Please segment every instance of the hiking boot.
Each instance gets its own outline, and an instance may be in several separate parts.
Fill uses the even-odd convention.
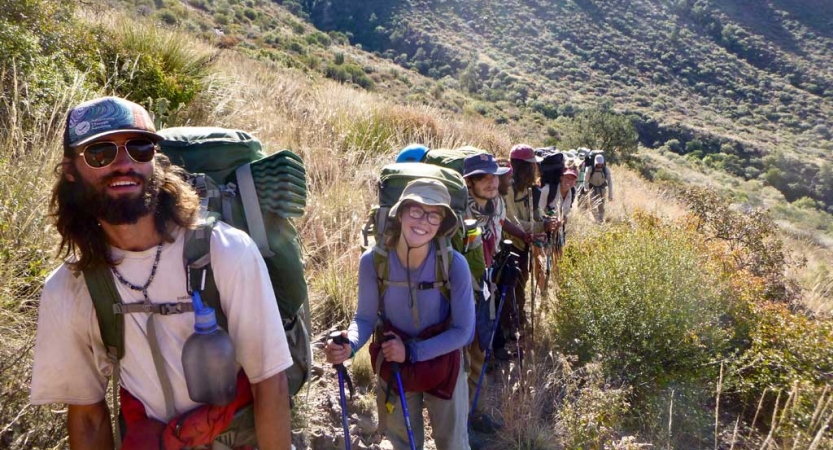
[[[494,355],[496,360],[505,361],[509,361],[512,357],[509,351],[504,347],[500,347],[495,349],[494,350]]]

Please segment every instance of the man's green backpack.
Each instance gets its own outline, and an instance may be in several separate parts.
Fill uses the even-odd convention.
[[[308,379],[312,360],[308,328],[309,310],[306,283],[298,233],[290,219],[301,216],[306,202],[305,172],[302,159],[286,149],[266,157],[258,140],[242,131],[208,127],[180,127],[164,129],[158,132],[166,139],[160,142],[161,152],[168,156],[173,164],[181,166],[190,174],[189,180],[200,196],[205,219],[198,228],[187,232],[184,258],[191,285],[199,290],[204,301],[216,311],[218,324],[226,330],[228,321],[221,308],[219,296],[209,262],[209,241],[212,227],[217,219],[248,233],[260,250],[267,267],[283,322],[290,351],[294,364],[286,372],[291,396],[296,394]],[[103,341],[112,359],[119,360],[124,354],[123,315],[113,311],[127,305],[121,304],[108,268],[84,274],[94,302]],[[152,311],[163,314],[184,311]],[[123,307],[123,313],[135,312]]]

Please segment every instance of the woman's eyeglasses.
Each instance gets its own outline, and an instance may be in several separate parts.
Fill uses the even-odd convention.
[[[418,220],[422,218],[427,215],[427,222],[432,225],[439,226],[444,218],[443,213],[435,212],[427,212],[422,208],[418,206],[413,205],[408,208],[408,214],[410,218]]]
[[[116,159],[120,148],[124,148],[130,158],[137,163],[147,163],[153,160],[157,146],[152,140],[144,138],[126,140],[123,145],[108,141],[95,142],[85,147],[78,155],[83,156],[84,160],[89,167],[96,169],[106,167],[113,163]]]

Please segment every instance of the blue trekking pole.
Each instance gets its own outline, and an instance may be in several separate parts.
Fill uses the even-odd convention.
[[[415,439],[410,421],[410,417],[400,372],[400,366],[398,362],[390,362],[397,384],[405,423],[411,450],[416,450]],[[394,336],[388,335],[383,339],[386,341],[396,338]],[[388,381],[388,390],[390,384]]]
[[[475,393],[470,410],[469,421],[474,415],[487,365],[491,354],[492,344],[497,327],[505,301],[506,295],[510,288],[514,289],[518,269],[517,265],[518,255],[514,253],[510,253],[506,258],[506,262],[501,267],[497,279],[498,285],[501,285],[501,290],[495,322],[492,324],[489,341],[484,358],[484,362],[481,368]]]
[[[484,358],[484,362],[479,375],[478,381],[470,410],[469,421],[474,416],[476,404],[477,404],[482,383],[485,373],[486,366],[491,355],[492,345],[497,326],[496,326],[502,310],[508,286],[504,285],[501,289],[501,293],[497,310],[495,322],[492,326],[490,333],[490,336]]]
[[[347,402],[345,390],[345,380],[347,384],[352,398],[354,392],[352,382],[346,369],[343,364],[335,364],[334,367],[338,374],[340,399],[340,403],[342,412],[342,423],[346,450],[351,450],[351,441],[348,423]],[[349,344],[347,338],[342,335],[340,331],[335,331],[330,333],[330,337],[335,344],[340,345]]]

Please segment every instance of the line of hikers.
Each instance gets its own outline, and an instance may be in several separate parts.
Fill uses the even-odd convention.
[[[157,129],[145,108],[118,97],[102,97],[75,106],[67,116],[61,161],[49,208],[61,238],[60,252],[66,261],[47,278],[41,298],[31,386],[31,404],[67,403],[70,448],[180,449],[291,449],[290,398],[306,383],[310,369],[309,310],[299,239],[291,219],[304,213],[307,179],[301,159],[287,149],[267,156],[256,139],[242,131],[203,127]],[[603,221],[605,195],[612,201],[612,181],[601,152],[563,152],[518,144],[504,161],[472,146],[449,151],[410,144],[380,173],[378,205],[369,214],[359,267],[357,311],[347,329],[331,334],[324,349],[327,361],[338,369],[346,449],[351,447],[344,384],[352,385],[342,364],[368,343],[375,374],[380,428],[397,450],[424,447],[423,406],[428,412],[437,449],[469,449],[469,424],[488,421],[477,406],[489,355],[504,360],[512,357],[507,345],[516,340],[519,364],[524,364],[520,342],[534,333],[534,316],[527,317],[526,284],[532,276],[531,313],[536,292],[543,289],[564,244],[574,198],[586,198]],[[116,388],[110,406],[106,401],[108,377]]]

